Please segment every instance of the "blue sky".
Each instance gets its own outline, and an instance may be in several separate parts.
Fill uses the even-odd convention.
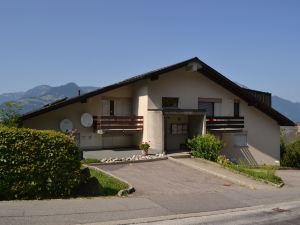
[[[300,102],[300,71],[298,67],[300,63],[300,1],[295,0],[279,1],[255,0],[224,1],[220,0],[198,1],[189,0],[173,1],[162,0],[114,1],[41,0],[31,1],[0,0],[0,93],[26,90],[39,84],[60,85],[71,81],[81,85],[103,86],[131,76],[174,63],[196,56],[229,78],[252,88],[271,92],[287,99]]]

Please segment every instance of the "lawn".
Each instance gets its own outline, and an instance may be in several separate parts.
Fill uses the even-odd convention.
[[[101,163],[101,160],[96,159],[92,158],[89,158],[81,160],[81,163],[84,164],[100,163]]]
[[[104,173],[100,171],[90,168],[90,170],[91,176],[92,176],[96,177],[103,188],[103,193],[100,195],[107,196],[116,195],[120,190],[128,188],[128,185],[125,183],[119,180]]]
[[[274,184],[279,185],[283,184],[283,182],[281,178],[275,175],[277,168],[272,166],[257,166],[257,167],[245,165],[229,164],[227,165],[225,165],[225,167],[238,172],[254,179],[260,181],[266,182],[266,183],[270,182]]]

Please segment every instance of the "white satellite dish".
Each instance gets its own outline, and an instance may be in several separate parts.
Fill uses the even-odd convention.
[[[73,129],[73,124],[71,120],[67,119],[63,119],[60,123],[60,127],[61,131],[65,132],[70,131]]]
[[[93,124],[93,116],[91,114],[87,113],[83,113],[81,117],[81,122],[82,126],[87,127],[91,127]]]

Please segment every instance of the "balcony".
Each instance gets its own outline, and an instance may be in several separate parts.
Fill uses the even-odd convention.
[[[104,132],[108,131],[111,132],[115,131],[116,132],[127,132],[125,131],[131,132],[135,132],[143,130],[143,116],[94,116],[93,119],[93,124],[94,128],[97,132],[99,131]]]
[[[226,132],[241,131],[244,127],[244,117],[233,117],[223,116],[220,116],[216,117],[207,117],[206,120],[206,130],[209,131],[217,131]]]

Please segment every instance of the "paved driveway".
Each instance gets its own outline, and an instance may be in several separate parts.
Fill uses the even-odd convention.
[[[193,169],[168,160],[163,160],[161,161],[116,165],[105,165],[98,167],[126,180],[132,184],[136,189],[135,195],[151,196],[156,195],[167,195],[195,193],[212,193],[217,191],[227,190],[236,186],[231,183],[210,175],[208,175]]]
[[[234,184],[220,178],[204,173],[200,171],[169,160],[163,160],[154,162],[138,163],[119,165],[103,165],[98,167],[126,180],[132,184],[136,189],[136,193],[130,196],[131,198],[138,197],[146,198],[154,202],[164,208],[174,213],[187,213],[203,211],[217,210],[263,204],[283,201],[300,200],[300,171],[278,171],[288,185],[281,188],[269,187],[265,189],[254,190]],[[299,183],[295,181],[296,177]]]
[[[237,199],[227,196],[230,193],[235,193],[245,188],[233,184],[229,182],[201,172],[197,170],[187,167],[169,160],[151,162],[127,164],[123,165],[108,165],[100,166],[98,167],[126,180],[132,184],[136,188],[136,192],[129,197],[141,197],[149,199],[162,207],[174,213],[186,213],[203,211],[218,210],[229,208],[243,207],[248,206],[248,204]]]

